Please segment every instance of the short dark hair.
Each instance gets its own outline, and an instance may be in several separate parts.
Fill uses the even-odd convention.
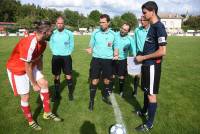
[[[125,25],[129,26],[129,28],[128,32],[132,31],[131,30],[131,26],[128,22],[124,22],[122,26]]]
[[[58,16],[56,20],[57,21],[59,19],[63,19],[63,22],[65,20],[63,16]]]
[[[110,16],[106,14],[102,14],[100,17],[100,19],[106,18],[107,22],[110,22]]]
[[[157,2],[151,1],[149,1],[145,3],[142,5],[142,10],[145,9],[147,9],[149,11],[153,11],[154,10],[157,16],[158,8],[158,7],[156,3]]]
[[[48,31],[51,27],[51,23],[47,20],[38,20],[34,22],[35,26],[36,33],[37,32],[44,32]]]

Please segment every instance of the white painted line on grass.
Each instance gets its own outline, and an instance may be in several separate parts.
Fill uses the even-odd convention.
[[[110,94],[110,98],[112,105],[112,106],[114,110],[115,117],[116,121],[118,124],[122,124],[124,127],[126,131],[127,134],[126,126],[123,120],[123,118],[118,104],[115,97],[114,93],[112,93]]]

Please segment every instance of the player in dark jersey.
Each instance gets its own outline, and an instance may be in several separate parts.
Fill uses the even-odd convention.
[[[150,28],[147,35],[145,42],[143,51],[141,55],[136,56],[136,61],[138,62],[142,62],[142,73],[141,82],[142,88],[145,94],[144,95],[144,104],[143,108],[139,111],[135,112],[140,116],[143,115],[148,114],[148,118],[147,121],[135,128],[138,131],[149,131],[152,127],[153,129],[153,123],[157,107],[157,102],[156,95],[157,93],[158,95],[161,72],[161,68],[162,58],[166,53],[166,47],[167,41],[166,43],[167,34],[164,25],[161,23],[157,14],[158,10],[158,8],[157,4],[153,1],[148,1],[142,5],[142,11],[145,18],[150,21]]]

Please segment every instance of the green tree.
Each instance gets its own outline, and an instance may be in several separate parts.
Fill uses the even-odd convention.
[[[126,12],[128,13],[125,13],[121,15],[121,19],[123,19],[123,20],[131,25],[132,29],[135,29],[137,27],[138,23],[136,16],[132,13],[130,12]]]
[[[93,10],[93,12],[92,10],[88,16],[89,19],[93,20],[96,24],[97,25],[98,25],[99,19],[99,18],[101,15],[101,13],[97,10]]]
[[[77,28],[80,27],[80,21],[85,18],[82,14],[80,14],[76,11],[72,11],[68,9],[65,9],[64,12],[65,21],[67,24],[68,25],[72,26]]]
[[[183,23],[183,28],[186,30],[190,29],[193,30],[200,30],[200,16],[190,16],[188,20]]]
[[[4,22],[6,21],[11,22],[16,21],[15,18],[16,13],[17,9],[17,8],[21,6],[20,2],[15,0],[0,0],[0,8],[1,6],[0,11],[0,21],[4,21]]]
[[[92,28],[94,28],[96,26],[94,20],[88,19],[90,18],[86,18],[82,20],[81,19],[80,26],[80,27],[87,28],[87,29]]]
[[[54,23],[55,23],[57,17],[61,15],[63,15],[65,19],[65,24],[71,29],[76,29],[76,30],[80,27],[93,28],[99,25],[99,18],[101,14],[101,12],[97,10],[95,10],[91,11],[87,18],[82,14],[80,14],[76,11],[72,11],[68,9],[65,9],[64,12],[58,11],[55,9],[48,9],[37,6],[33,4],[26,4],[22,5],[19,0],[0,0],[0,21],[18,22],[16,26],[23,28],[32,28],[33,22],[33,21],[38,20],[44,19],[49,20]],[[127,12],[128,13],[124,13],[121,17],[119,16],[114,17],[111,22],[111,27],[115,30],[119,30],[123,22],[128,22],[132,27],[136,27],[137,23],[137,20],[134,14]],[[197,26],[196,22],[191,21],[193,25],[189,25],[193,28],[197,28]],[[188,23],[185,24],[188,26]]]
[[[115,31],[119,31],[120,29],[120,28],[125,21],[119,16],[115,16],[111,21],[111,28]]]
[[[46,9],[47,12],[46,13],[47,19],[51,21],[49,22],[55,23],[58,16],[60,16],[64,14],[60,11],[58,11],[54,9]]]
[[[32,29],[34,26],[33,22],[37,19],[33,16],[27,16],[24,18],[19,18],[17,21],[17,27],[21,28]]]

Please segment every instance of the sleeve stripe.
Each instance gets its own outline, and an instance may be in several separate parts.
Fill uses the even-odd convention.
[[[37,42],[36,37],[32,39],[31,44],[28,50],[27,60],[25,61],[31,61],[33,52],[34,52]]]

